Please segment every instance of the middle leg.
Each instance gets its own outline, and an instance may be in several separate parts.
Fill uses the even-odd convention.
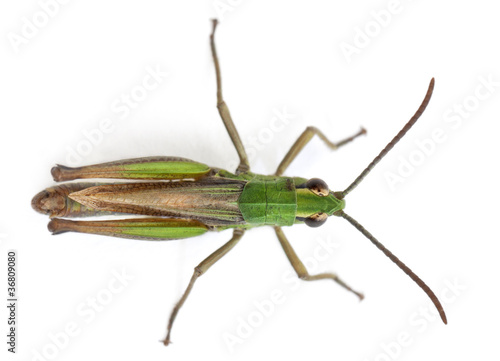
[[[198,265],[195,269],[191,279],[182,297],[177,303],[171,313],[168,324],[167,331],[167,335],[163,342],[165,346],[169,345],[171,330],[179,310],[183,305],[190,293],[194,284],[199,277],[205,273],[208,269],[225,255],[237,244],[244,234],[244,230],[240,229],[234,229],[232,238],[226,243],[210,255]]]
[[[237,174],[251,170],[246,152],[240,137],[235,126],[230,114],[229,109],[224,100],[222,94],[221,73],[215,45],[214,36],[218,22],[215,18],[213,21],[213,29],[210,37],[210,41],[213,59],[215,67],[217,84],[217,108],[232,141],[240,159],[240,163],[236,171]]]

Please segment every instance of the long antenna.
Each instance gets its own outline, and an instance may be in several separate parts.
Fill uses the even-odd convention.
[[[399,132],[373,160],[359,176],[354,180],[350,186],[340,193],[340,197],[343,198],[361,183],[361,182],[367,175],[375,166],[394,146],[406,133],[416,122],[422,114],[427,106],[430,100],[434,87],[434,78],[432,78],[429,85],[427,92],[424,99],[422,103],[414,115]]]
[[[365,236],[379,249],[401,269],[426,293],[433,303],[437,309],[443,322],[447,325],[447,319],[443,307],[434,293],[416,274],[383,245],[369,232],[360,224],[354,219],[344,212],[340,210],[336,215],[343,217],[357,229]],[[431,86],[433,83],[431,81]]]

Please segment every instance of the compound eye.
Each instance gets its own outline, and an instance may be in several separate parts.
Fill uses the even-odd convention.
[[[318,178],[313,178],[309,180],[308,180],[306,184],[306,188],[310,190],[315,194],[319,196],[327,196],[329,193],[329,189],[326,183],[322,180]]]
[[[304,223],[310,227],[318,227],[322,225],[327,221],[328,215],[325,213],[320,212],[322,213],[317,213],[309,217],[304,219]]]

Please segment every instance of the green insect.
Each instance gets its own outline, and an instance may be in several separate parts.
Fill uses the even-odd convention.
[[[70,231],[144,240],[167,240],[188,238],[201,235],[208,231],[220,231],[233,228],[233,236],[229,241],[210,255],[197,266],[184,293],[171,312],[164,344],[169,345],[172,326],[179,310],[189,295],[195,281],[239,242],[246,230],[265,225],[272,226],[287,256],[299,278],[308,281],[331,279],[362,299],[363,295],[351,288],[332,272],[310,275],[286,238],[281,227],[304,223],[311,227],[322,226],[331,215],[344,218],[364,235],[424,290],[436,307],[444,323],[447,322],[443,307],[431,289],[403,263],[380,243],[360,224],[344,212],[345,196],[351,192],[417,121],[429,102],[434,86],[433,78],[424,99],[416,113],[403,128],[344,191],[331,192],[325,182],[315,178],[308,180],[303,178],[282,176],[289,165],[315,134],[334,150],[367,132],[363,129],[353,136],[336,143],[329,141],[323,133],[314,127],[308,127],[295,142],[278,167],[274,175],[268,176],[251,173],[246,153],[222,95],[220,69],[213,36],[218,22],[214,20],[210,41],[217,82],[217,108],[241,161],[234,173],[182,158],[170,157],[151,157],[125,160],[76,168],[58,165],[51,170],[55,181],[104,178],[137,180],[141,182],[117,183],[65,183],[42,191],[33,198],[32,205],[35,210],[52,218],[48,226],[53,235]],[[141,215],[147,217],[116,220],[92,221],[73,221],[64,218],[109,215],[115,214]]]

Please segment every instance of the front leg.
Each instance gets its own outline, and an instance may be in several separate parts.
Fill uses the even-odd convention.
[[[281,176],[290,164],[302,150],[312,138],[316,135],[332,150],[335,150],[340,147],[350,142],[359,136],[366,134],[366,130],[363,127],[359,132],[352,136],[335,143],[330,141],[318,128],[312,127],[310,126],[301,134],[297,140],[292,146],[281,162],[277,169],[275,173],[276,176]]]
[[[227,106],[223,98],[222,94],[221,75],[219,63],[216,50],[214,38],[215,32],[218,23],[217,19],[213,19],[213,29],[210,37],[210,41],[213,59],[215,67],[217,83],[217,107],[224,124],[240,158],[240,163],[236,171],[237,174],[247,172],[250,170],[250,166],[246,152],[240,137],[234,124]]]
[[[330,273],[323,273],[314,275],[310,275],[302,262],[299,258],[287,239],[281,228],[282,227],[274,227],[277,236],[284,251],[292,266],[296,272],[299,278],[306,281],[312,281],[324,279],[331,279],[344,288],[358,296],[361,301],[364,297],[364,295],[354,290],[339,278],[336,274]]]

